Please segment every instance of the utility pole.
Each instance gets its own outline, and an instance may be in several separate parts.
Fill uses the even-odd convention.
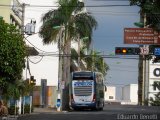
[[[57,111],[61,111],[62,109],[62,89],[61,91],[62,87],[62,48],[61,50],[62,44],[62,38],[63,40],[62,36],[63,32],[63,27],[60,26],[60,34],[58,42],[59,54],[59,58],[58,73],[58,89],[57,104]]]
[[[139,57],[139,61],[138,68],[139,66],[138,81],[138,104],[140,105],[144,105],[144,95],[145,91],[144,90],[145,86],[146,74],[146,56],[144,55],[140,55]],[[145,28],[146,26],[146,14],[141,12],[140,15],[140,23],[143,23],[143,26],[139,26]],[[145,45],[141,45],[140,47],[145,47]]]
[[[146,74],[146,57],[147,56],[143,55],[143,62],[142,60],[143,66],[143,72],[142,76],[143,74],[142,79],[142,105],[144,105],[145,97],[145,88]],[[146,28],[146,14],[144,13],[143,21],[144,25],[144,28]],[[144,44],[143,47],[146,47]]]
[[[146,59],[146,56],[144,56],[143,63],[143,92],[142,96],[143,94],[142,99],[142,103],[143,101],[142,105],[145,105],[146,103],[147,98],[148,100],[148,96],[149,82],[149,60]],[[147,28],[146,23],[146,13],[144,13],[144,28]],[[149,50],[149,45],[144,45],[143,48],[144,46],[147,50],[147,47]]]
[[[139,56],[139,70],[138,85],[138,103],[141,105],[145,105],[146,101],[148,98],[148,89],[149,85],[148,87],[149,83],[149,60],[147,60],[146,55],[148,54],[143,53],[143,54]],[[146,13],[141,13],[141,23],[143,20],[144,27],[142,28],[144,28],[148,27],[146,25]],[[147,45],[142,45],[144,46],[139,46],[143,49],[144,49],[149,52],[149,46]]]
[[[22,37],[24,40],[25,36],[25,9],[26,5],[30,5],[28,4],[23,3],[21,4],[22,10],[22,16],[21,29]],[[32,101],[33,97],[32,98],[33,94],[34,93],[29,93],[31,94],[30,97],[30,112],[31,114],[31,110],[33,103],[33,99]],[[28,56],[26,56],[27,61],[26,59],[27,62],[26,63],[26,81],[27,79],[27,71],[29,68]],[[23,106],[23,115],[25,111],[25,109],[24,111],[25,107],[25,98],[24,96],[22,100]],[[29,72],[30,72],[30,71],[29,70]],[[30,74],[31,76],[31,73]],[[32,92],[33,92],[33,91],[32,90]]]
[[[24,26],[25,14],[25,8],[26,4],[24,3],[22,3],[22,22],[21,27],[22,25],[21,29],[22,35],[24,39],[24,32],[25,34],[24,30]]]
[[[22,18],[21,27],[21,31],[23,39],[24,39],[25,36],[23,35],[25,35],[24,28],[25,12],[25,3],[23,3],[21,4],[22,8]],[[24,112],[25,102],[25,97],[22,97],[22,103],[23,107],[21,108],[23,108],[22,112],[24,115],[25,110]],[[26,81],[27,79],[27,75],[28,61],[28,57],[25,59],[27,59],[26,66],[27,66],[26,69]]]

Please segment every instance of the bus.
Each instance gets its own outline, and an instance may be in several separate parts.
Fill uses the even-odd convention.
[[[99,110],[103,110],[104,104],[104,93],[106,89],[105,88],[104,83],[104,79],[103,74],[99,72],[85,71],[78,71],[76,72],[72,72],[71,75],[71,80],[69,89],[70,91],[70,107],[75,110],[82,109],[86,109]]]

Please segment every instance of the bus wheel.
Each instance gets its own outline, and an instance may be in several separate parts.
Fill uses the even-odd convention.
[[[79,111],[81,109],[78,108],[74,108],[75,111]]]
[[[98,109],[102,111],[103,109],[103,108],[102,106],[101,108]]]
[[[99,105],[100,104],[96,103],[95,110],[98,111],[99,109]]]

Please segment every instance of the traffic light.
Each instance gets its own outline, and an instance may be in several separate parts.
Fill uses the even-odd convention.
[[[32,85],[36,85],[36,79],[34,79],[34,76],[31,76],[30,79],[30,84]]]
[[[115,50],[115,54],[118,55],[139,55],[140,54],[140,50],[139,47],[116,47]]]

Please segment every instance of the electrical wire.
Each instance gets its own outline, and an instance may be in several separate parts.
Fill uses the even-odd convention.
[[[113,83],[106,83],[106,87],[108,84],[108,86],[110,85],[114,85],[123,86],[127,84],[123,84]]]
[[[122,4],[120,5],[88,5],[83,7],[120,7],[118,6],[122,7],[127,6],[131,6],[126,4]],[[45,5],[30,5],[25,7],[46,7],[44,8],[51,7],[60,7],[57,5],[53,6]],[[11,7],[14,5],[8,5],[0,4],[0,6],[5,7]],[[66,6],[69,7],[76,7],[74,6]],[[19,7],[21,6],[16,6],[15,4],[15,7]]]
[[[109,11],[96,11],[88,10],[89,12],[93,14],[97,14],[110,15],[119,15],[132,16],[137,16],[140,15],[135,12],[123,12]],[[33,11],[37,12],[41,12],[42,10],[28,9],[29,10],[33,12]]]
[[[41,58],[39,61],[35,62],[33,62],[29,57],[28,59],[31,63],[36,64],[37,64],[42,61],[43,57],[42,55]]]
[[[137,72],[138,74],[138,70],[129,70],[119,69],[111,69],[109,70],[116,71],[123,72],[121,71],[130,72]],[[136,68],[138,69],[138,67]]]
[[[58,51],[52,52],[48,52],[40,49],[33,44],[25,37],[24,37],[26,41],[36,49],[44,53],[58,53]]]
[[[96,5],[84,6],[87,7],[120,7],[131,6],[129,5],[125,5],[121,4],[123,5]],[[58,6],[50,6],[36,5],[30,5],[25,7],[29,7],[38,8],[38,7],[41,8],[41,7],[46,8],[51,7],[49,8],[56,7],[60,7]],[[6,5],[0,4],[0,7],[12,7],[12,5]],[[153,14],[160,14],[160,13],[152,13]],[[108,14],[112,14],[114,13],[110,13]],[[150,14],[150,13],[146,13],[146,14]],[[19,7],[18,5],[17,7]],[[72,7],[71,5],[70,7]],[[105,12],[105,11],[104,10],[104,12]],[[120,14],[120,13],[119,12],[119,14]],[[129,13],[128,12],[128,14],[129,14]]]
[[[130,56],[118,56],[114,55],[116,56],[108,55],[97,55],[100,57],[105,58],[118,59],[116,58],[121,59],[132,59],[139,60],[139,59],[138,55],[134,55],[134,57]],[[60,57],[58,56],[65,57],[71,57],[71,54],[56,54],[52,53],[54,54],[50,53],[52,54],[40,54],[37,56],[47,56]],[[85,57],[93,56],[94,58],[94,55],[86,55]],[[97,57],[96,55],[95,57]],[[135,57],[136,56],[138,57]]]
[[[112,64],[107,64],[108,66],[117,67],[122,67],[122,65],[124,69],[125,68],[131,67],[129,68],[138,67],[134,65],[134,66],[123,64],[124,65],[116,64],[118,65]]]
[[[128,0],[91,0],[94,1],[99,1],[108,2],[111,1],[109,2],[117,1],[115,2],[122,1],[130,1]]]

